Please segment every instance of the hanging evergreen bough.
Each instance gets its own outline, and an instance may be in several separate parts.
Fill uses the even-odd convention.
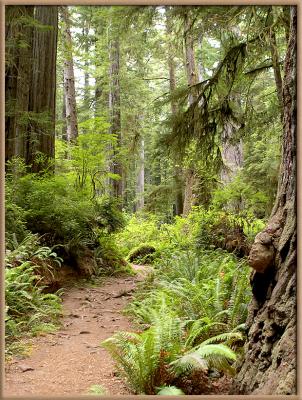
[[[223,127],[223,122],[227,120],[233,121],[243,127],[232,103],[230,94],[237,76],[242,69],[246,55],[247,42],[237,44],[230,49],[218,66],[215,73],[211,78],[193,85],[177,94],[182,97],[181,101],[185,101],[193,89],[198,92],[196,99],[185,112],[180,112],[171,122],[174,130],[163,138],[163,143],[176,152],[183,153],[188,146],[195,138],[198,152],[204,160],[211,159],[219,164],[222,161],[217,138],[217,135]]]
[[[221,60],[214,73],[210,78],[188,87],[179,89],[165,98],[164,102],[177,100],[183,109],[188,102],[188,99],[193,91],[197,95],[192,103],[185,111],[181,110],[175,115],[167,121],[172,127],[172,131],[163,136],[161,140],[161,144],[169,148],[171,152],[178,153],[182,158],[190,144],[195,139],[199,156],[203,160],[212,161],[218,168],[222,163],[222,158],[219,147],[221,133],[225,122],[230,122],[240,127],[239,130],[245,127],[237,105],[232,100],[231,92],[234,88],[236,81],[243,72],[248,54],[247,49],[251,52],[251,47],[257,45],[268,33],[272,26],[265,26],[258,35],[249,40],[235,44],[227,51],[223,59]]]

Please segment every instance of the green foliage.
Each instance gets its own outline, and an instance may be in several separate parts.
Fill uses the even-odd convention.
[[[236,359],[236,354],[227,346],[223,344],[209,344],[201,343],[198,347],[175,360],[171,365],[176,376],[186,373],[190,372],[195,369],[201,369],[206,370],[211,367],[217,369],[226,371],[227,370],[231,370],[230,362],[234,362]]]
[[[6,331],[6,339],[9,344],[13,338],[28,332],[36,334],[42,331],[48,331],[55,328],[58,323],[58,318],[61,314],[61,300],[58,292],[55,294],[43,294],[43,287],[39,284],[40,276],[36,274],[36,267],[32,265],[28,262],[24,262],[19,266],[12,268],[6,268],[5,273],[5,295],[6,307],[5,311]]]
[[[200,337],[205,338],[208,333],[216,334],[223,330],[231,330],[241,323],[245,322],[247,311],[247,304],[250,298],[249,277],[249,269],[244,261],[238,262],[233,255],[218,250],[214,251],[204,251],[197,256],[192,253],[184,253],[168,255],[166,259],[161,261],[161,266],[158,265],[154,280],[151,287],[139,293],[127,310],[133,314],[143,323],[151,323],[152,309],[159,309],[164,298],[171,312],[175,312],[179,317],[193,321],[198,321],[198,329],[200,329]]]
[[[119,245],[122,251],[124,256],[127,256],[132,249],[136,247],[140,246],[141,243],[147,243],[151,245],[156,244],[158,237],[158,227],[160,226],[160,222],[158,216],[151,214],[139,214],[137,213],[132,216],[128,218],[126,226],[124,230],[117,234],[115,236],[117,244]]]
[[[95,249],[94,252],[98,267],[97,275],[106,275],[114,273],[116,274],[121,273],[126,273],[133,274],[134,272],[132,269],[124,259],[113,237],[104,234],[99,236],[98,241],[98,245]]]
[[[159,256],[156,260],[153,272],[137,292],[134,299],[125,311],[134,317],[139,327],[144,332],[134,333],[118,333],[104,343],[114,359],[120,373],[126,380],[129,386],[135,393],[155,394],[160,385],[175,385],[186,391],[184,383],[187,378],[203,382],[200,387],[207,384],[207,370],[216,369],[223,372],[233,373],[232,365],[236,358],[236,353],[241,351],[244,341],[244,337],[241,331],[247,315],[247,305],[251,296],[249,284],[249,269],[244,259],[239,260],[236,256],[220,249],[212,250],[207,249],[213,241],[211,233],[215,235],[216,225],[227,223],[226,228],[246,220],[221,212],[196,207],[187,218],[175,217],[175,224],[159,224],[154,216],[146,217],[136,216],[130,219],[130,226],[117,235],[121,244],[129,245],[145,238],[151,239],[160,250]],[[208,240],[196,247],[200,235]],[[140,249],[135,247],[133,253]]]
[[[79,191],[68,177],[63,175],[41,177],[34,174],[29,174],[19,178],[14,184],[15,188],[14,197],[15,204],[24,211],[24,217],[27,229],[44,236],[44,240],[48,243],[53,244],[66,244],[70,241],[76,238],[80,238],[85,245],[94,247],[98,242],[98,237],[101,232],[105,232],[109,233],[119,230],[124,224],[124,218],[118,207],[116,200],[106,197],[98,198],[94,200],[89,198],[86,191]],[[9,230],[13,231],[13,225]]]
[[[212,204],[214,209],[223,210],[237,214],[252,216],[253,220],[257,217],[263,218],[266,214],[268,209],[270,208],[271,200],[268,196],[268,192],[251,185],[249,178],[244,176],[244,172],[237,174],[235,178],[229,183],[221,188],[214,191]]]
[[[122,332],[117,333],[113,337],[106,340],[102,344],[110,353],[116,362],[119,372],[125,377],[130,388],[137,394],[154,394],[157,386],[164,384],[166,363],[172,360],[180,350],[181,336],[182,332],[180,322],[178,319],[168,317],[162,314],[153,326],[141,334]]]
[[[6,249],[5,264],[9,267],[13,267],[29,260],[33,263],[37,262],[39,260],[49,261],[56,265],[60,267],[63,260],[50,248],[46,246],[41,246],[39,238],[37,234],[33,234],[29,232],[25,237],[21,243],[18,243],[15,235],[13,235],[13,239],[10,243],[10,249]]]
[[[125,225],[125,218],[123,213],[119,209],[119,201],[112,197],[108,197],[104,196],[96,199],[96,210],[97,214],[96,221],[99,227],[105,231],[105,232],[112,233],[120,231]]]
[[[153,262],[155,257],[156,257],[156,250],[154,246],[147,244],[144,243],[131,250],[127,257],[127,259],[131,262],[132,262],[140,264],[146,264],[151,263]]]
[[[72,147],[72,162],[74,170],[76,174],[76,184],[79,189],[87,188],[91,188],[92,196],[96,195],[97,191],[105,192],[105,183],[108,178],[109,174],[106,167],[107,158],[105,157],[113,154],[113,149],[116,142],[116,136],[105,133],[108,128],[108,123],[104,122],[100,117],[92,120],[87,120],[79,125],[86,131],[86,133],[78,136],[77,144]]]
[[[117,367],[121,375],[125,377],[130,388],[137,394],[155,394],[156,387],[169,382],[183,374],[189,374],[192,370],[201,368],[205,369],[211,367],[226,371],[231,370],[230,362],[236,361],[236,354],[225,344],[212,344],[205,341],[191,351],[186,352],[185,342],[186,334],[183,323],[175,315],[166,312],[166,307],[163,307],[153,320],[150,328],[141,333],[120,332],[101,343],[108,350],[114,359]]]

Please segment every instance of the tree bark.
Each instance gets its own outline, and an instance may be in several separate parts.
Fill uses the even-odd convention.
[[[187,216],[190,212],[192,207],[193,204],[194,206],[194,188],[196,180],[195,174],[193,170],[194,169],[188,168],[185,172],[185,188],[184,199],[183,212],[183,216]]]
[[[234,137],[240,126],[237,122],[232,120],[233,119],[228,118],[224,123],[222,134],[221,133],[222,150],[221,155],[222,153],[223,166],[221,172],[221,179],[224,184],[230,183],[238,171],[238,169],[242,167],[243,163],[243,144],[241,139],[235,143]]]
[[[203,63],[202,55],[203,39],[203,34],[201,31],[198,36],[198,43],[200,50],[200,56],[199,56],[197,65],[198,71],[198,78],[199,82],[203,81],[205,76],[205,73]]]
[[[67,6],[61,6],[62,13],[62,17],[64,24],[64,54],[65,58],[64,63],[64,89],[65,97],[66,119],[67,141],[71,143],[75,142],[78,136],[77,108],[76,103],[75,83],[74,72],[73,57],[72,44],[72,40],[70,28],[70,18]]]
[[[190,86],[195,84],[198,82],[196,68],[194,49],[194,38],[192,32],[192,24],[193,24],[191,16],[190,9],[186,9],[184,16],[184,39],[185,55],[185,59],[187,78],[188,83]],[[196,88],[193,88],[189,97],[189,106],[193,103],[197,96]]]
[[[114,197],[122,198],[123,194],[123,175],[122,166],[119,157],[119,152],[121,145],[122,138],[121,133],[121,122],[120,99],[120,87],[119,74],[120,64],[119,66],[120,58],[119,40],[115,38],[110,40],[109,51],[109,56],[110,68],[109,72],[110,82],[109,105],[110,119],[111,126],[110,127],[110,133],[116,135],[117,141],[114,152],[114,159],[111,165],[111,172],[120,176],[119,180],[112,179],[112,192]]]
[[[83,28],[83,36],[85,41],[84,44],[85,59],[84,64],[84,102],[85,110],[89,111],[90,105],[90,92],[89,75],[88,71],[89,63],[89,58],[88,60],[89,54],[89,49],[90,45],[89,36],[89,28],[88,21],[89,20],[85,19],[85,25]]]
[[[280,66],[279,61],[279,57],[276,38],[275,28],[273,26],[270,31],[270,47],[272,62],[277,93],[278,100],[280,109],[280,113],[281,121],[283,120],[283,104],[282,91],[283,85]],[[272,14],[272,6],[270,9]]]
[[[6,25],[5,29],[6,51],[5,90],[5,161],[17,156],[27,159],[27,148],[26,143],[27,139],[29,103],[29,95],[31,83],[32,45],[32,28],[21,22],[21,18],[26,17],[33,17],[34,13],[34,6],[6,6]],[[22,41],[25,46],[18,45]]]
[[[144,181],[145,177],[144,164],[144,157],[145,159],[144,150],[144,140],[145,139],[141,138],[140,148],[139,157],[139,167],[137,180],[136,191],[137,200],[136,209],[137,211],[143,209],[144,207]]]
[[[245,348],[245,354],[238,367],[239,372],[234,382],[233,393],[250,394],[275,395],[296,394],[296,262],[296,127],[296,65],[297,25],[297,6],[291,6],[290,17],[291,15],[290,33],[284,69],[283,93],[282,97],[284,114],[283,125],[282,155],[277,195],[275,204],[267,226],[261,233],[257,235],[249,256],[249,264],[254,270],[251,277],[251,282],[253,290],[253,299],[249,307],[249,314],[247,322],[248,332],[248,338]]]
[[[67,141],[67,133],[66,116],[66,100],[65,102],[66,96],[65,90],[64,77],[64,72],[63,74],[63,89],[62,113],[62,139],[66,141]]]
[[[192,32],[192,26],[193,24],[190,12],[190,8],[185,7],[184,20],[184,37],[185,57],[185,61],[187,77],[188,84],[189,86],[193,85],[197,83],[197,78],[195,58],[194,49],[194,38]],[[193,189],[195,184],[196,176],[193,167],[189,167],[184,171],[185,183],[184,198],[183,213],[184,217],[188,215],[191,209],[194,204],[194,196]],[[192,88],[191,92],[189,96],[189,106],[195,101],[197,97],[197,93],[196,88]]]
[[[29,109],[33,115],[29,125],[29,137],[27,141],[27,158],[26,163],[31,166],[32,172],[38,172],[42,171],[46,168],[54,169],[48,162],[54,158],[55,130],[55,104],[56,82],[56,63],[57,41],[58,19],[58,10],[56,6],[36,6],[34,18],[41,24],[48,27],[44,29],[36,27],[33,33],[33,51],[31,85],[29,103]]]
[[[182,215],[183,211],[183,204],[184,200],[183,195],[183,171],[181,165],[176,164],[173,178],[174,179],[175,193],[175,215]],[[171,95],[176,89],[175,64],[172,43],[168,43],[168,58],[169,80],[169,85]],[[170,14],[170,9],[167,5],[165,8],[166,16],[166,29],[168,38],[172,37],[173,33],[172,26],[172,18]],[[176,101],[172,97],[171,102],[171,110],[172,116],[176,116],[178,112],[178,106]]]

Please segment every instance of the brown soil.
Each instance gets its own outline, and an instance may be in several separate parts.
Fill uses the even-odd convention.
[[[71,395],[86,395],[92,385],[101,385],[108,395],[126,395],[130,393],[122,380],[115,376],[113,361],[107,351],[100,347],[100,343],[117,331],[128,330],[133,330],[129,319],[123,315],[122,311],[130,300],[137,283],[143,280],[147,272],[146,267],[133,265],[139,273],[133,277],[108,277],[100,287],[76,287],[66,288],[63,298],[63,311],[62,328],[55,333],[37,337],[33,341],[34,346],[30,356],[22,359],[14,358],[6,367],[4,396],[31,396],[46,395],[50,396]]]

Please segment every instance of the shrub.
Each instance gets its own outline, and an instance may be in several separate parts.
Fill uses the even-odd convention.
[[[154,262],[155,254],[156,250],[154,246],[147,244],[142,244],[137,247],[131,250],[127,257],[127,259],[131,262],[135,262],[139,264],[150,263]]]
[[[96,205],[96,211],[97,215],[96,220],[98,227],[99,227],[109,233],[117,232],[124,228],[126,223],[123,212],[119,210],[119,204],[117,199],[110,197],[103,196],[105,197],[95,199]]]
[[[26,211],[21,207],[16,204],[13,199],[13,189],[11,185],[6,184],[5,187],[5,229],[6,247],[11,250],[14,246],[14,242],[20,242],[24,239],[28,232],[26,228]]]
[[[156,215],[150,214],[138,213],[128,218],[128,220],[125,229],[119,233],[115,235],[116,240],[124,256],[127,256],[132,249],[141,245],[141,243],[147,243],[151,245],[155,245],[158,241],[159,227],[162,225],[159,219]]]
[[[14,199],[17,209],[23,210],[24,224],[29,230],[42,236],[42,240],[46,246],[56,246],[56,253],[66,261],[72,264],[77,257],[77,252],[84,248],[95,249],[100,246],[99,237],[110,234],[119,230],[123,227],[125,221],[122,213],[118,208],[117,200],[106,197],[90,199],[86,190],[77,190],[68,175],[62,176],[27,174],[7,184],[15,187]],[[12,225],[9,230],[14,238],[16,228]],[[120,258],[119,254],[115,254],[115,259]]]

